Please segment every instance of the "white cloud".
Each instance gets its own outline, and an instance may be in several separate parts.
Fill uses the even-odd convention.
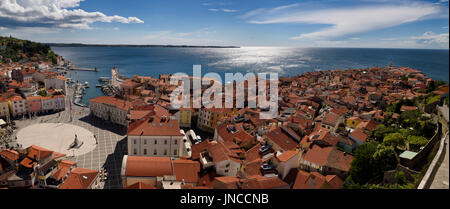
[[[449,33],[435,34],[434,32],[428,31],[429,32],[425,32],[423,35],[417,36],[412,36],[411,39],[416,40],[420,43],[431,45],[445,46],[445,44],[448,48],[449,40]]]
[[[222,9],[223,12],[228,12],[229,13],[236,12],[239,10],[227,9]]]
[[[207,10],[209,11],[216,12],[220,11],[228,13],[233,13],[238,11],[239,10],[227,9],[221,9],[211,8]]]
[[[95,22],[108,22],[131,23],[143,23],[143,21],[136,17],[124,17],[116,15],[110,16],[104,14],[100,12],[88,12],[78,8],[82,0],[0,0],[0,26],[11,28],[20,27],[45,27],[64,28],[91,29],[90,25]]]
[[[116,31],[121,29],[118,27],[114,27],[113,30],[117,30]]]
[[[301,34],[290,39],[296,40],[314,38],[325,39],[336,38],[358,34],[391,27],[432,17],[442,12],[442,8],[438,5],[427,3],[417,3],[399,4],[374,4],[359,6],[331,8],[319,7],[310,8],[301,4],[295,4],[278,7],[271,9],[260,9],[248,12],[240,17],[247,19],[249,23],[258,24],[295,23],[324,25],[323,29],[317,31]]]

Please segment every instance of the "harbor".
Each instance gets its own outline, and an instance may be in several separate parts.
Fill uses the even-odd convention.
[[[78,106],[83,107],[87,107],[87,105],[82,103],[81,101],[85,93],[86,88],[89,88],[89,86],[88,82],[83,83],[77,82],[78,83],[74,83],[72,86],[74,90],[74,94],[73,103]]]

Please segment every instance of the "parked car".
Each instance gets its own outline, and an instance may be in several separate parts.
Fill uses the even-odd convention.
[[[275,166],[270,164],[262,164],[261,167],[263,170],[271,170],[275,169]]]
[[[259,151],[262,153],[267,151],[272,147],[270,146],[272,145],[268,144],[264,146],[260,148],[259,147]]]

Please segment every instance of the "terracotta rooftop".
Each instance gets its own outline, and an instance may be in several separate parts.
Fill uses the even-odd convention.
[[[281,154],[277,157],[281,162],[285,162],[297,155],[299,154],[298,151],[291,150],[287,150],[289,151],[286,151]]]
[[[179,124],[178,120],[172,119],[167,116],[160,117],[160,116],[155,115],[153,116],[147,116],[133,123],[128,126],[128,131],[127,135],[132,136],[142,136],[140,135],[147,136],[184,136],[180,132]]]
[[[281,149],[286,150],[292,150],[298,147],[299,142],[298,142],[289,134],[280,127],[278,127],[265,135],[274,143],[278,145]],[[292,129],[288,128],[285,129],[290,130],[290,132],[296,136],[300,139],[300,138]]]
[[[367,141],[368,137],[368,135],[364,133],[364,131],[362,129],[358,128],[356,129],[349,134],[349,137],[352,137],[358,140],[363,143]]]
[[[128,186],[128,187],[125,188],[127,189],[157,189],[157,188],[148,184],[140,182],[137,182],[133,184]]]
[[[19,158],[19,154],[18,152],[14,150],[6,149],[7,150],[3,150],[0,152],[0,156],[2,156],[12,161],[18,160]]]
[[[76,162],[69,161],[65,160],[61,160],[63,161],[59,162],[57,170],[53,173],[53,177],[58,181],[59,181],[65,176],[68,174],[72,166],[76,165]]]
[[[343,182],[340,178],[335,175],[330,175],[324,176],[321,174],[317,172],[313,172],[309,173],[305,171],[301,170],[298,170],[297,176],[294,184],[292,188],[293,189],[338,189],[342,188]]]
[[[96,180],[97,176],[99,172],[100,171],[81,168],[74,168],[70,173],[65,181],[61,184],[60,189],[86,189]]]
[[[131,103],[125,100],[123,100],[118,98],[105,96],[101,96],[93,99],[88,100],[92,103],[93,102],[94,102],[102,104],[108,104],[127,111],[131,108]]]
[[[200,163],[196,161],[188,160],[173,160],[173,165],[174,173],[178,182],[184,180],[184,182],[189,183],[197,183],[199,179],[198,173],[200,172]]]
[[[256,175],[255,176],[251,176],[247,178],[249,179],[244,179],[242,183],[242,189],[289,189],[289,185],[288,184],[277,177],[267,177]]]
[[[172,169],[171,162],[170,158],[166,157],[152,157],[132,156],[128,156],[127,158],[125,174],[127,176],[153,177],[157,176],[172,175]]]

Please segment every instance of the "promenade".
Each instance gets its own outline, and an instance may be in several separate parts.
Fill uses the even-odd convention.
[[[432,182],[430,186],[430,189],[449,189],[449,137],[447,134],[445,141],[445,156],[443,161],[441,162]]]

